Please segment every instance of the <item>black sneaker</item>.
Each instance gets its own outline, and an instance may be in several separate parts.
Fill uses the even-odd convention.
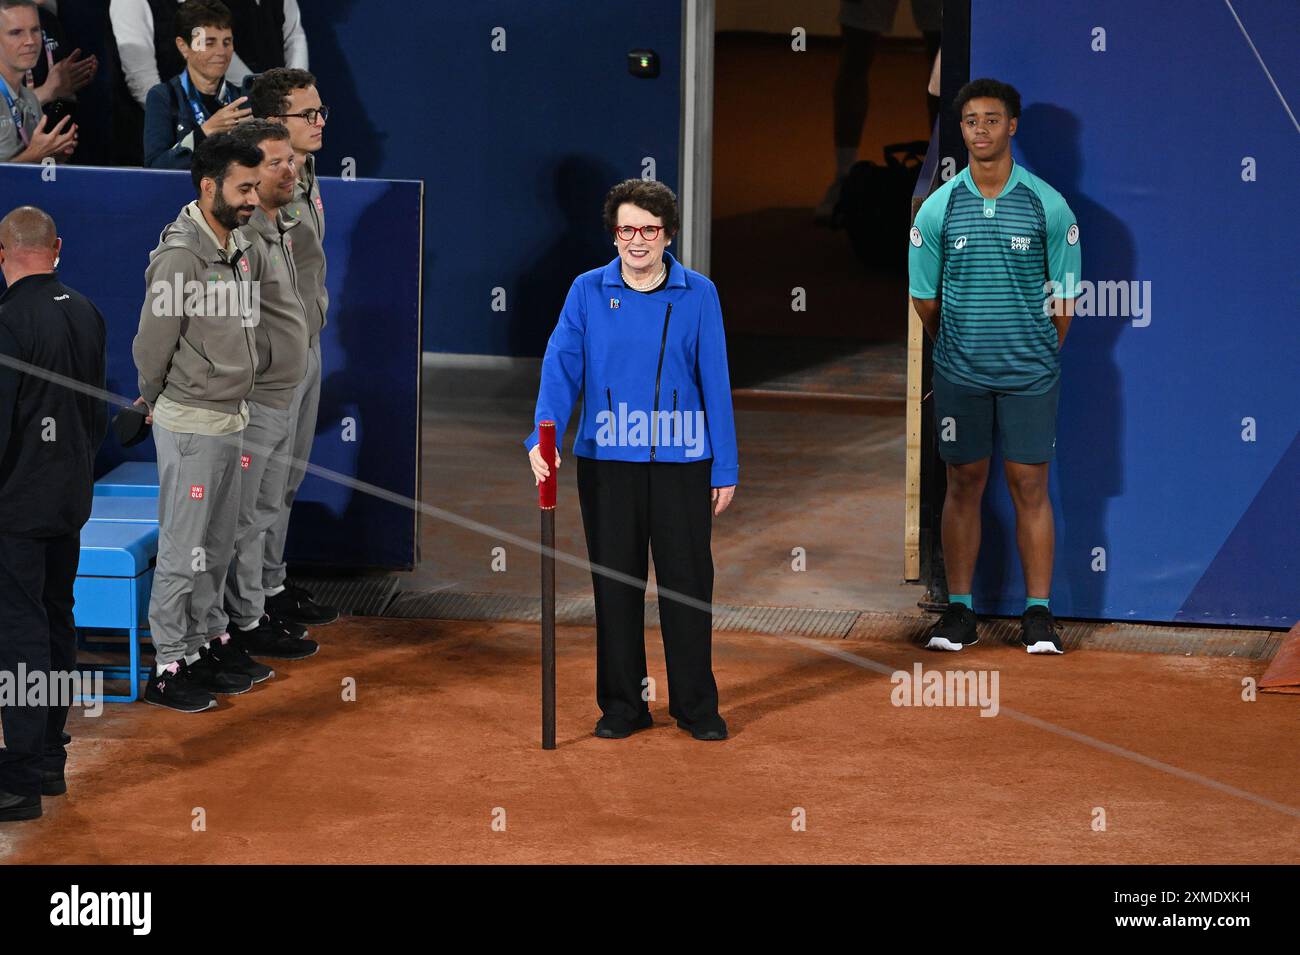
[[[220,666],[228,671],[248,676],[254,685],[260,683],[274,676],[274,669],[253,659],[244,647],[239,631],[228,634],[228,640],[224,643],[217,639],[213,640],[209,647],[210,653]]]
[[[594,735],[600,738],[609,739],[621,739],[629,737],[635,732],[649,728],[654,724],[651,714],[647,711],[643,716],[632,722],[603,716],[597,723],[594,730]]]
[[[978,643],[976,616],[972,610],[964,605],[950,603],[936,624],[927,632],[925,648],[930,650],[959,651],[965,647]]]
[[[42,813],[41,795],[23,796],[0,790],[0,822],[32,820],[41,817]]]
[[[308,636],[309,632],[306,627],[296,622],[268,613],[271,624],[278,630],[288,636],[295,639],[302,639]]]
[[[41,795],[50,797],[66,794],[67,787],[63,769],[54,770],[42,770],[41,777]]]
[[[677,727],[689,731],[694,739],[704,741],[720,741],[728,739],[728,731],[726,723],[720,715],[708,719],[691,722],[677,719]]]
[[[1026,609],[1021,618],[1021,643],[1030,654],[1064,654],[1060,636],[1060,627],[1047,607],[1036,605]]]
[[[266,658],[295,660],[310,657],[318,651],[319,647],[315,641],[307,639],[298,639],[290,636],[277,626],[270,617],[264,615],[255,628],[251,630],[241,631],[239,635],[245,649],[249,654]]]
[[[217,707],[217,703],[214,696],[190,678],[188,665],[182,660],[172,664],[161,673],[155,672],[148,682],[143,699],[147,703],[189,713],[199,712]]]
[[[225,666],[219,656],[212,653],[208,647],[200,647],[199,652],[199,659],[189,666],[190,678],[198,685],[212,693],[226,695],[239,695],[251,690],[253,683],[251,677]]]
[[[324,625],[336,621],[341,614],[337,609],[316,602],[309,591],[296,585],[286,583],[283,590],[276,595],[267,597],[265,601],[265,610],[273,616],[307,626]]]

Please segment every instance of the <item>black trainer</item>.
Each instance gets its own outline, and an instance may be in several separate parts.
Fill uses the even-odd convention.
[[[212,693],[226,695],[239,695],[249,691],[253,684],[252,677],[223,665],[222,660],[207,647],[200,647],[199,652],[199,659],[189,666],[190,678],[198,685]]]
[[[66,794],[67,788],[64,772],[61,768],[52,770],[42,770],[41,777],[41,795],[50,797]]]
[[[959,651],[965,647],[978,643],[976,616],[972,610],[964,605],[950,603],[939,620],[927,633],[925,648],[930,650]]]
[[[1021,619],[1021,643],[1030,654],[1064,654],[1060,636],[1060,627],[1047,607],[1036,605],[1025,609]]]
[[[336,621],[340,615],[339,609],[315,602],[309,590],[286,582],[284,588],[280,593],[266,598],[264,609],[273,616],[308,626],[323,625]]]
[[[296,639],[302,639],[308,636],[309,632],[306,627],[296,622],[269,613],[265,615],[268,616],[272,625],[281,632],[290,637]]]
[[[677,727],[689,731],[694,739],[704,741],[720,741],[728,739],[728,730],[727,725],[721,716],[715,716],[711,718],[692,722],[677,719]]]
[[[31,820],[41,817],[42,813],[41,795],[23,796],[0,790],[0,822]]]
[[[147,703],[189,713],[199,712],[217,707],[217,701],[213,695],[190,678],[189,668],[183,659],[172,664],[160,673],[155,672],[146,685],[144,700]]]
[[[318,651],[319,646],[315,641],[308,639],[296,639],[277,626],[269,616],[264,615],[256,627],[251,630],[240,631],[239,636],[245,650],[251,655],[268,658],[296,660],[310,657]]]
[[[248,676],[254,685],[260,683],[274,676],[274,669],[253,659],[244,647],[239,631],[228,634],[228,640],[224,643],[217,639],[213,640],[209,647],[210,655],[220,666],[228,671]]]
[[[647,711],[643,716],[632,722],[603,716],[598,721],[594,730],[594,735],[600,738],[609,739],[621,739],[629,737],[634,733],[651,727],[654,723],[651,714]]]

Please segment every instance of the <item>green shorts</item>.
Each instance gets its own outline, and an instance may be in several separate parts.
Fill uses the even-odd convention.
[[[933,392],[936,430],[940,458],[948,464],[965,464],[991,457],[995,428],[1003,458],[1017,463],[1036,464],[1054,460],[1059,380],[1045,393],[1038,395],[1011,394],[950,382],[936,369],[933,375]]]

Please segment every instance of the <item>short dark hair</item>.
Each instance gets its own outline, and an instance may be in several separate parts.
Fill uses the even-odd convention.
[[[1002,101],[1010,119],[1019,118],[1021,110],[1021,95],[1012,85],[990,78],[979,78],[966,83],[958,92],[954,100],[953,107],[955,114],[960,118],[968,102],[975,98],[992,98]]]
[[[281,67],[268,70],[254,77],[248,92],[248,105],[254,117],[263,118],[280,115],[288,108],[288,98],[291,91],[316,86],[315,76],[305,69]]]
[[[260,144],[269,140],[280,141],[289,141],[290,133],[285,125],[264,119],[249,119],[241,122],[230,131],[231,135],[240,142],[251,146],[260,148]]]
[[[35,0],[0,0],[0,10],[4,10],[24,8],[29,8],[35,10],[39,17],[40,8]]]
[[[197,192],[201,192],[201,181],[205,178],[213,178],[219,191],[223,186],[224,178],[233,163],[249,168],[257,168],[263,160],[263,154],[257,146],[244,141],[229,132],[221,132],[205,138],[194,151],[191,167],[192,182]]]
[[[630,203],[660,218],[668,236],[675,237],[680,227],[680,221],[677,198],[671,189],[658,181],[633,178],[624,180],[610,189],[605,198],[603,210],[603,220],[606,230],[613,233],[617,225],[618,208],[625,203]]]
[[[229,9],[219,0],[187,0],[177,8],[174,30],[176,37],[191,46],[194,31],[202,27],[213,27],[227,29],[232,29],[233,20]]]

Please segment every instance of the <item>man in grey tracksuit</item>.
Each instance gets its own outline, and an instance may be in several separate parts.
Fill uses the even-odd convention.
[[[194,713],[217,705],[212,693],[241,693],[252,686],[255,661],[231,648],[229,661],[212,658],[205,624],[212,605],[220,599],[234,544],[240,489],[241,434],[250,418],[245,399],[255,385],[258,276],[247,254],[248,242],[237,229],[253,212],[261,153],[223,133],[206,139],[195,152],[191,174],[199,195],[166,227],[146,269],[146,294],[133,347],[141,398],[151,416],[159,470],[159,545],[148,616],[158,665],[145,691],[146,702]]]
[[[300,289],[307,313],[309,346],[306,376],[296,389],[291,409],[295,425],[292,457],[297,461],[308,461],[315,435],[322,379],[320,337],[328,307],[324,245],[324,206],[316,173],[314,154],[321,148],[328,109],[322,106],[313,75],[305,70],[282,68],[262,72],[250,87],[249,100],[255,116],[271,119],[287,129],[298,168],[298,179],[292,199],[283,207],[282,216],[302,223],[294,237],[294,253]],[[267,610],[272,616],[308,626],[328,623],[338,618],[338,610],[315,602],[309,591],[288,583],[285,548],[292,506],[306,473],[302,465],[291,465],[281,512],[266,534],[263,579]]]
[[[249,423],[243,435],[242,478],[235,551],[226,582],[225,605],[215,603],[206,628],[210,637],[225,632],[232,621],[250,655],[297,660],[316,653],[317,643],[285,633],[286,624],[265,613],[263,582],[265,534],[282,514],[295,435],[294,397],[306,373],[309,353],[307,306],[302,297],[300,276],[295,263],[295,243],[306,227],[301,221],[283,216],[281,209],[293,197],[297,168],[287,131],[281,124],[251,119],[234,131],[235,137],[258,148],[263,156],[257,193],[258,206],[241,232],[250,242],[249,254],[261,274],[260,317],[256,330],[258,359],[254,388],[248,399]]]

